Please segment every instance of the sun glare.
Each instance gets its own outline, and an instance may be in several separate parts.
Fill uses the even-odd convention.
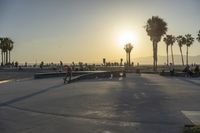
[[[122,46],[123,46],[128,43],[132,43],[134,45],[136,43],[137,39],[136,34],[133,32],[125,32],[121,34],[119,38],[119,45]]]

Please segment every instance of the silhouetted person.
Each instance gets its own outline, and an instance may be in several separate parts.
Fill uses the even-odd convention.
[[[43,60],[40,64],[40,69],[43,69],[44,64]]]
[[[18,70],[21,71],[23,70],[21,66],[19,66]]]
[[[27,67],[27,62],[25,62],[25,67]]]
[[[137,63],[136,72],[136,73],[140,73],[139,63]]]
[[[200,72],[199,67],[197,64],[194,70],[195,74],[199,74],[199,70]]]
[[[76,63],[72,62],[72,69],[74,72],[75,68],[75,64]]]
[[[174,67],[172,63],[171,62],[169,68],[170,71],[170,75],[173,76],[174,74]]]
[[[72,74],[72,70],[70,66],[67,65],[64,67],[66,74],[64,78],[64,82],[65,84],[67,80],[67,83],[70,83]],[[68,81],[67,79],[68,77]]]
[[[189,68],[188,69],[188,65],[183,69],[183,73],[184,71],[186,73]]]
[[[188,64],[183,71],[184,72],[185,72],[187,77],[191,77],[193,74],[190,66]]]
[[[63,71],[63,63],[64,62],[60,61],[60,72]]]
[[[16,69],[18,66],[18,62],[16,60],[15,65]]]

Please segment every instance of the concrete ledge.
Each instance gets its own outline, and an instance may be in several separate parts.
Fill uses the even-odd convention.
[[[123,77],[125,76],[125,72],[119,71],[108,71],[110,72],[102,71],[80,71],[78,72],[73,72],[72,75],[76,77],[77,80],[84,79],[90,79],[98,77],[99,78],[113,77],[118,77],[123,76]],[[56,77],[64,77],[66,73],[62,72],[55,72],[53,73],[36,73],[34,76],[35,79],[49,78]]]
[[[171,76],[181,77],[185,77],[186,75],[186,73],[184,72],[174,72],[174,74],[172,76],[171,73],[169,72],[161,72],[160,75],[165,76]],[[200,77],[200,74],[194,74],[190,77]]]
[[[200,125],[200,111],[180,111],[195,125]]]
[[[50,72],[48,73],[38,73],[34,74],[34,78],[37,79],[42,78],[46,78],[59,77],[63,77],[67,74],[64,72]],[[83,72],[79,71],[81,72],[73,72],[72,75],[75,76],[82,75],[83,74],[87,74],[91,72]]]
[[[64,76],[64,73],[60,72],[61,73],[54,72],[50,72],[52,73],[38,73],[34,74],[34,78],[36,79],[45,78],[57,77],[61,77]]]
[[[76,77],[75,77],[69,82],[75,82],[81,80],[88,79],[103,78],[109,78],[113,77],[111,78],[120,77],[125,77],[126,76],[125,72],[117,71],[113,71],[115,72],[104,72],[92,73],[80,75]]]

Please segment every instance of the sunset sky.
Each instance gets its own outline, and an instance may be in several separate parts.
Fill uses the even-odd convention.
[[[147,35],[144,27],[147,20],[153,16],[158,16],[164,19],[168,25],[168,30],[167,34],[180,35],[184,35],[188,33],[192,34],[196,38],[198,30],[200,30],[200,0],[0,0],[0,37],[10,37],[14,42],[14,49],[12,55],[14,61],[18,61],[22,63],[26,61],[31,63],[43,61],[46,62],[57,62],[61,61],[70,63],[73,61],[77,62],[79,61],[93,63],[98,63],[102,62],[102,58],[105,58],[109,61],[119,61],[120,57],[125,59],[125,52],[123,49],[123,45],[120,39],[125,33],[133,33],[135,37],[133,42],[134,48],[131,54],[131,57],[139,57],[152,56],[152,43]],[[189,50],[190,55],[200,55],[200,44],[196,40]],[[159,44],[158,55],[166,55],[165,49],[165,45],[162,40]],[[174,45],[174,54],[180,54],[177,42]],[[185,53],[185,46],[182,51]]]

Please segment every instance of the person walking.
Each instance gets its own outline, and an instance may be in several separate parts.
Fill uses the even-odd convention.
[[[199,70],[199,65],[196,65],[194,71],[196,75],[199,75],[200,69]]]
[[[184,73],[185,71],[185,75],[186,77],[190,77],[194,74],[193,73],[191,68],[188,64],[183,71]]]
[[[192,67],[193,66],[189,66],[188,72],[188,76],[191,77],[193,76]]]
[[[172,63],[171,62],[169,68],[170,71],[170,75],[173,76],[174,74],[174,67]]]

